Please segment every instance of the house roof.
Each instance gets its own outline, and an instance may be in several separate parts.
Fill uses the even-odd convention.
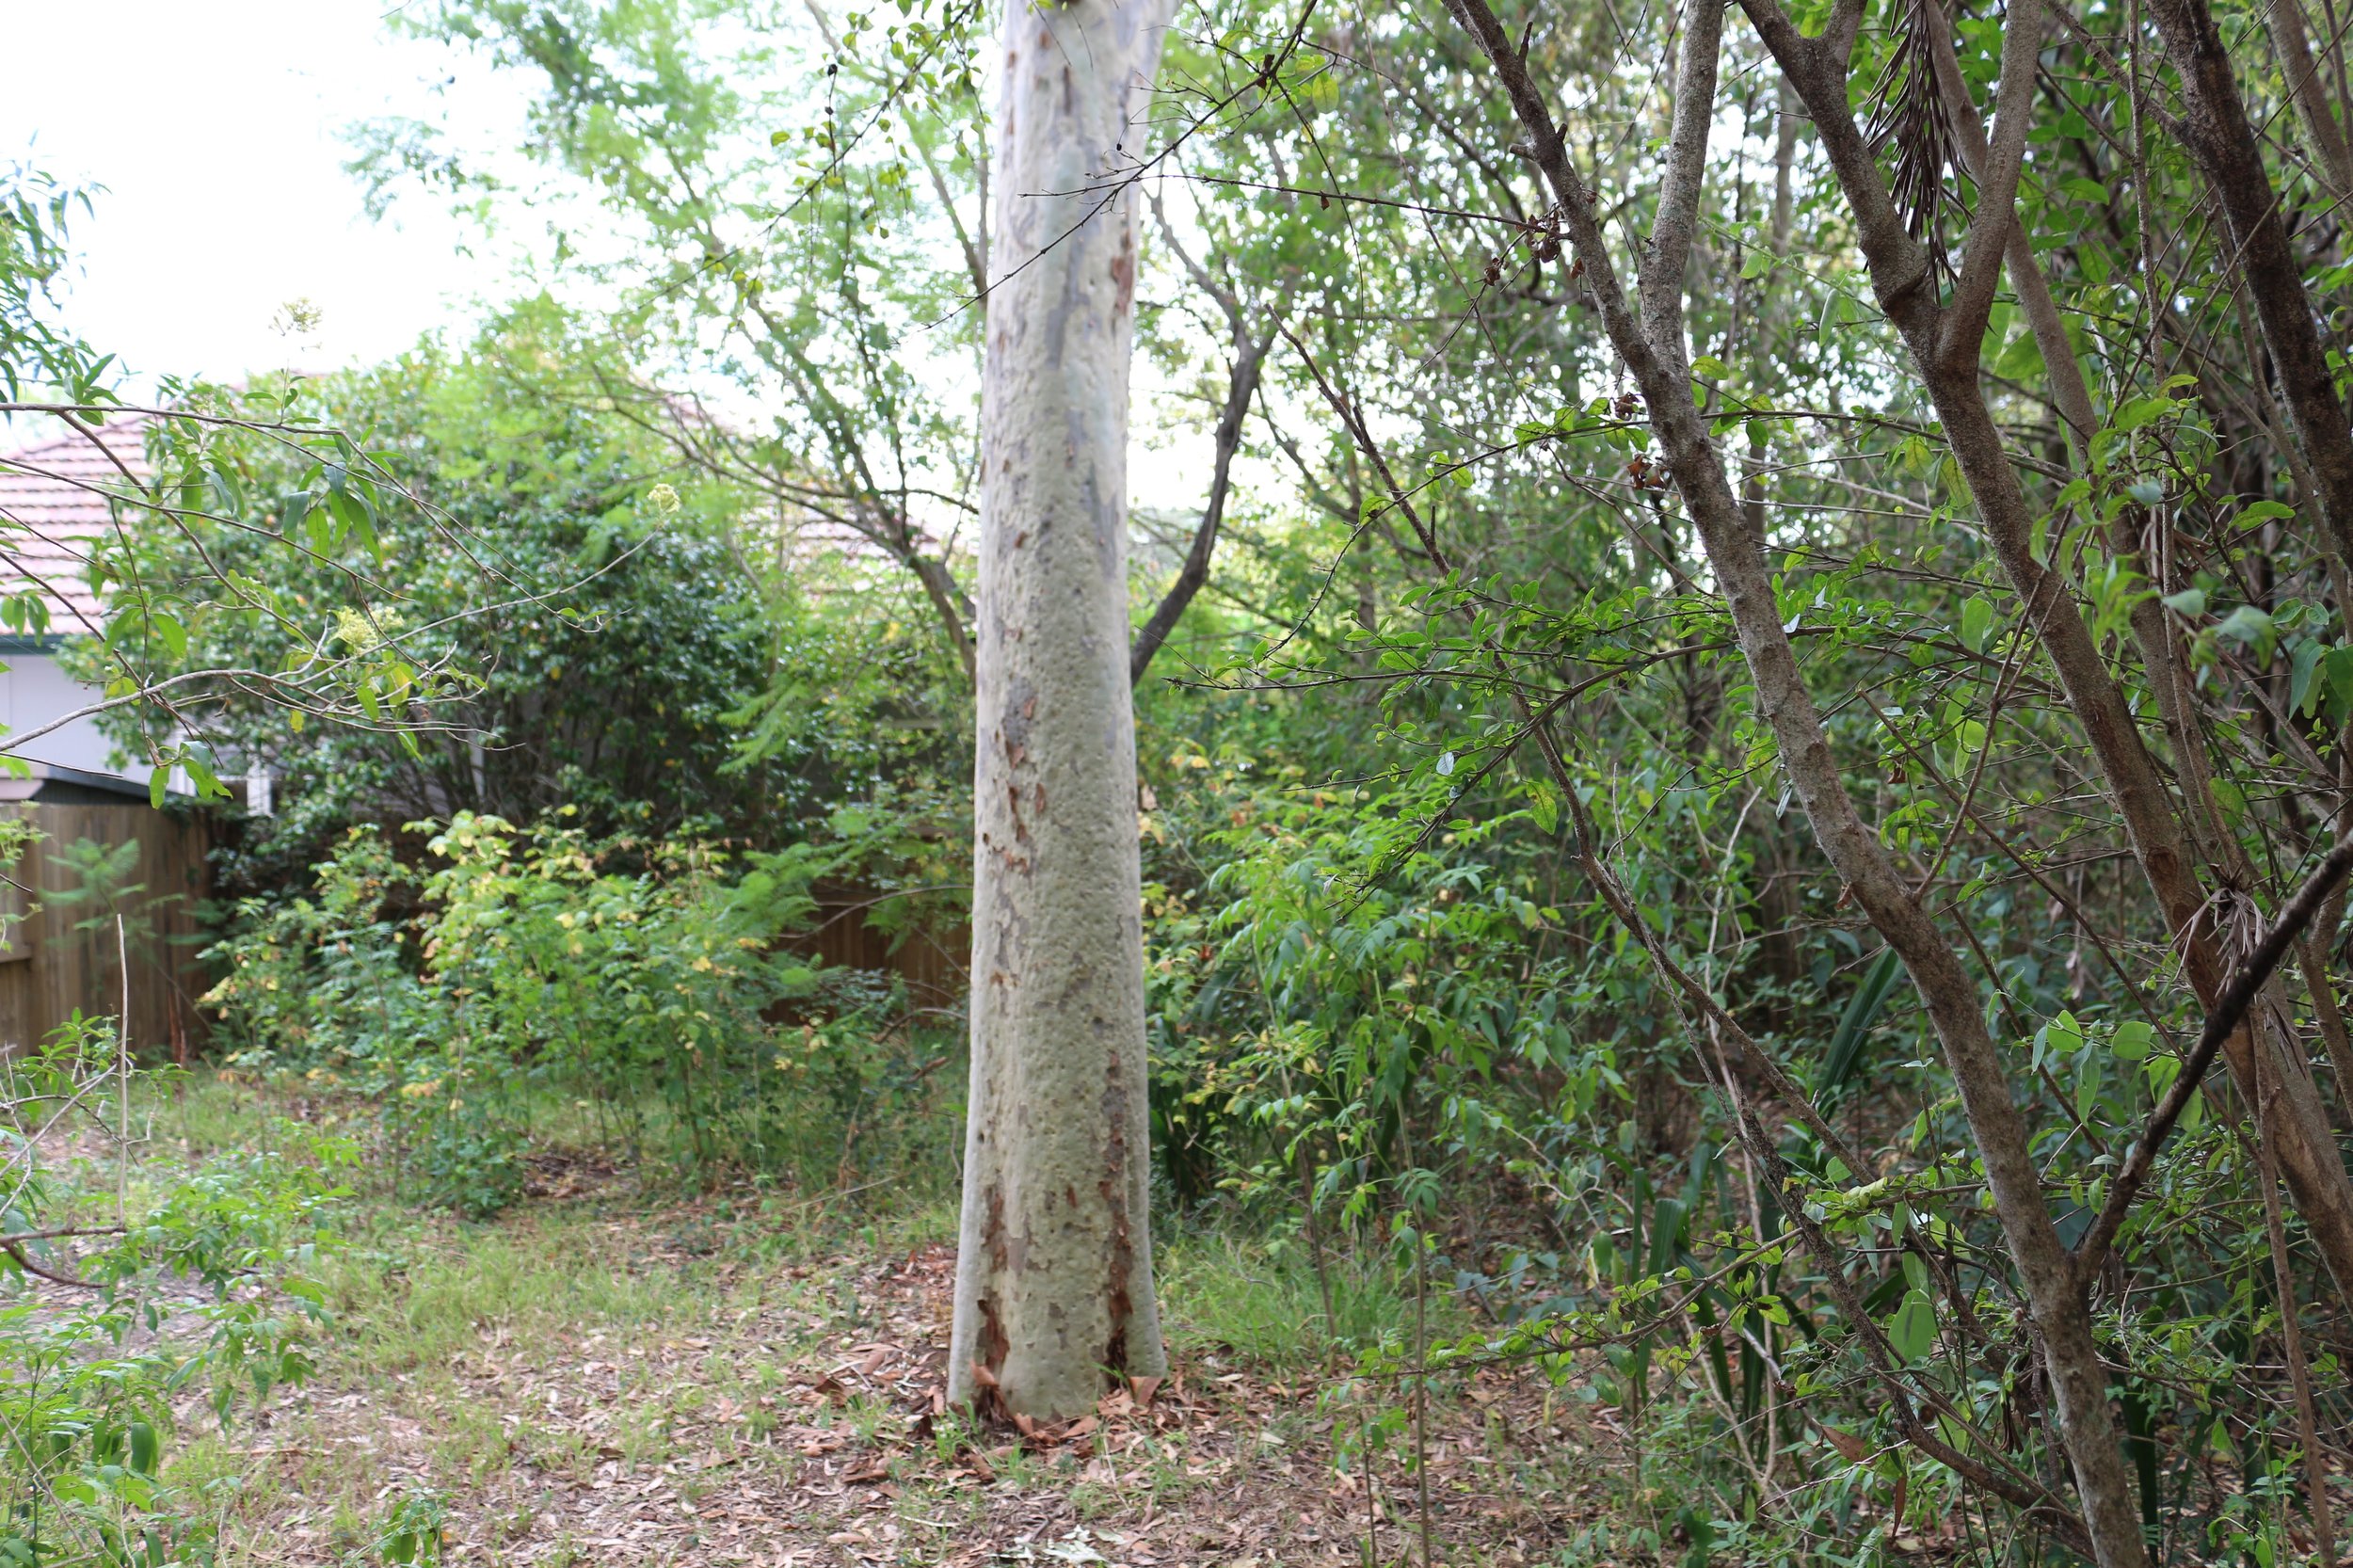
[[[38,802],[43,804],[151,806],[152,797],[149,784],[123,776],[37,761],[25,761],[23,776],[0,770],[0,803]],[[175,787],[170,792],[172,798],[184,798],[188,792]]]
[[[149,472],[144,444],[150,415],[120,414],[86,433],[73,430],[0,456],[0,598],[12,597],[29,587],[40,588],[48,601],[51,634],[99,632],[104,614],[87,577],[90,544],[114,524],[116,502],[131,490],[131,476],[143,480]]]

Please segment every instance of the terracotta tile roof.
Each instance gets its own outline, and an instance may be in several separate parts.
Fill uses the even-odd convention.
[[[122,496],[129,488],[122,469],[143,478],[149,471],[144,449],[148,415],[118,415],[88,436],[72,431],[0,456],[0,599],[38,585],[48,598],[50,633],[95,632],[103,626],[102,610],[88,580],[88,543],[113,525],[113,497]]]

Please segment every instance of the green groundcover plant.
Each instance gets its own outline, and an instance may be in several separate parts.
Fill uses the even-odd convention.
[[[192,1415],[230,1423],[240,1405],[307,1373],[306,1338],[325,1320],[322,1291],[312,1278],[352,1153],[349,1144],[280,1123],[255,1146],[159,1176],[149,1162],[130,1163],[140,1125],[131,1115],[133,1066],[112,1020],[73,1016],[40,1047],[8,1060],[0,1105],[0,1564],[169,1564],[212,1562],[211,1499],[168,1479],[168,1438]]]
[[[586,1119],[591,1139],[644,1161],[649,1143],[679,1155],[696,1174],[780,1172],[808,1159],[831,1128],[847,1158],[858,1125],[887,1124],[875,1106],[922,1082],[921,1042],[889,1048],[903,1007],[888,983],[867,971],[822,968],[778,939],[815,907],[806,887],[820,860],[805,854],[739,857],[712,843],[631,837],[591,838],[562,809],[530,828],[471,813],[410,827],[426,853],[412,865],[377,828],[356,827],[318,869],[309,897],[248,903],[241,929],[214,951],[230,973],[205,999],[241,1045],[231,1063],[359,1093],[377,1107],[384,1142],[414,1196],[479,1218],[505,1206],[522,1187],[526,1126],[552,1104]]]

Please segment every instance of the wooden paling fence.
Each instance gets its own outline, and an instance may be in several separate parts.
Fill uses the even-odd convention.
[[[913,897],[846,885],[822,885],[813,890],[819,909],[813,931],[792,939],[788,946],[826,965],[889,972],[904,982],[911,1004],[920,1009],[947,1009],[960,1005],[968,989],[970,934],[966,924],[918,920],[895,936],[868,923],[876,909],[892,897]]]
[[[37,800],[0,804],[0,810],[30,821],[41,836],[0,886],[0,908],[27,918],[8,928],[0,943],[0,1049],[17,1050],[40,1041],[77,1010],[88,1017],[124,1013],[123,954],[129,958],[129,1040],[134,1051],[184,1061],[202,1032],[196,999],[204,989],[197,904],[205,891],[213,825],[205,813],[157,810],[126,797],[119,803],[57,803]]]

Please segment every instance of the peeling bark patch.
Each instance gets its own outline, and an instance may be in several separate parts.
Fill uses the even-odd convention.
[[[987,1195],[984,1240],[992,1270],[1000,1272],[1008,1269],[1009,1252],[1004,1223],[1004,1201],[1001,1188],[992,1186]],[[994,1308],[992,1304],[988,1309],[992,1315],[989,1320],[994,1323]],[[999,1331],[1001,1339],[1001,1327]]]
[[[1011,1347],[995,1297],[984,1294],[979,1300],[980,1330],[976,1346],[975,1368],[989,1374],[984,1378],[975,1376],[981,1386],[980,1403],[1001,1410],[1003,1402],[996,1374],[1003,1368]]]
[[[1128,1208],[1123,1189],[1127,1180],[1127,1091],[1120,1075],[1119,1054],[1114,1050],[1108,1063],[1101,1112],[1107,1137],[1098,1191],[1111,1222],[1106,1256],[1110,1331],[1102,1364],[1123,1376],[1127,1369],[1128,1323],[1134,1310],[1129,1286],[1135,1268],[1134,1243],[1130,1234]]]
[[[1131,243],[1123,248],[1111,264],[1111,273],[1114,285],[1118,311],[1124,314],[1130,309],[1134,291],[1136,265],[1134,250]]]
[[[1032,683],[1026,680],[1015,680],[1009,683],[1000,727],[1000,734],[1008,748],[1027,746],[1037,700]]]

